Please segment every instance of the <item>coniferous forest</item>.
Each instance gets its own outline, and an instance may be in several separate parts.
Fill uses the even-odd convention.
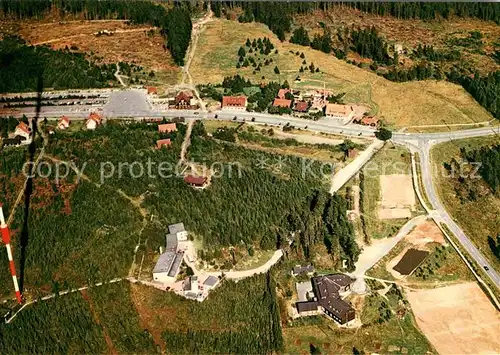
[[[105,64],[99,65],[86,59],[84,54],[73,52],[67,49],[53,50],[46,46],[29,46],[21,39],[17,37],[8,37],[0,41],[0,92],[12,92],[37,91],[38,78],[42,78],[43,87],[56,89],[95,88],[106,87],[115,80],[114,73],[116,69],[116,64]]]

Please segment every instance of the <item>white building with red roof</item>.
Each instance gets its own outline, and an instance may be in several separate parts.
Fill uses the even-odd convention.
[[[91,112],[93,113],[90,113],[89,117],[86,122],[85,125],[88,130],[94,130],[100,125],[102,121],[102,117],[97,113],[95,112]]]
[[[242,96],[223,96],[222,100],[222,104],[221,108],[224,110],[238,110],[242,111],[246,110],[247,104],[247,100],[246,96],[240,95]]]
[[[28,124],[24,123],[26,122],[21,122],[16,126],[15,130],[14,135],[23,137],[27,140],[29,140],[31,137],[31,129]]]
[[[58,122],[57,128],[62,130],[67,129],[70,125],[70,121],[69,117],[65,116],[62,116]]]

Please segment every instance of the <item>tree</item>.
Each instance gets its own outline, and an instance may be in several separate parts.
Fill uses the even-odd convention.
[[[238,51],[238,55],[241,57],[243,57],[247,54],[246,53],[243,47],[240,47]]]
[[[392,131],[389,130],[385,128],[380,128],[379,130],[375,132],[375,135],[377,139],[385,141],[390,140],[392,137]]]
[[[280,74],[280,73],[279,69],[276,65],[274,69],[275,74]]]
[[[251,43],[249,39],[249,38],[247,38],[245,46],[246,45],[248,47],[252,46],[251,45]]]
[[[305,46],[309,46],[310,42],[310,39],[306,30],[302,26],[294,30],[293,34],[290,39],[290,42],[293,43]]]

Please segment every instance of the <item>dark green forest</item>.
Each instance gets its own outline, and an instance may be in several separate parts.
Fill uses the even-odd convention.
[[[491,2],[487,3],[483,2],[348,2],[343,4],[358,9],[362,11],[377,14],[382,16],[386,15],[390,15],[400,19],[411,19],[432,20],[440,18],[448,19],[454,16],[467,18],[468,17],[477,18],[483,20],[494,21],[499,23],[500,19],[500,7],[497,3]]]
[[[479,170],[481,176],[491,189],[494,194],[500,192],[500,145],[495,145],[491,147],[482,147],[479,149],[468,151],[461,149],[461,155],[470,162],[477,162],[481,163]]]
[[[86,0],[82,1],[66,0],[51,1],[47,0],[20,0],[16,1],[0,0],[0,8],[3,16],[12,17],[17,19],[42,18],[53,6],[59,11],[60,15],[83,13],[86,19],[122,19],[129,20],[133,23],[146,23],[160,28],[166,40],[166,46],[171,53],[176,64],[183,65],[185,56],[191,37],[192,25],[190,15],[190,3],[176,3],[169,11],[162,5],[147,1],[134,0],[130,1],[108,0]]]
[[[68,49],[53,50],[46,46],[29,46],[21,39],[17,37],[7,37],[0,41],[0,92],[14,92],[37,91],[39,78],[41,78],[44,87],[57,89],[96,88],[107,87],[115,81],[114,73],[116,69],[116,64],[105,64],[99,65],[86,59],[84,54],[72,52]]]
[[[270,353],[282,350],[283,342],[276,292],[276,285],[269,273],[246,279],[239,282],[225,281],[202,303],[185,299],[175,294],[140,285],[132,285],[125,281],[93,288],[29,305],[9,324],[0,323],[0,348],[3,354],[61,354],[76,353],[81,354],[114,353],[127,353],[150,354],[160,353],[160,348],[166,348],[171,353],[229,353],[233,354]],[[152,332],[161,336],[154,338]],[[151,313],[156,316],[148,318]]]

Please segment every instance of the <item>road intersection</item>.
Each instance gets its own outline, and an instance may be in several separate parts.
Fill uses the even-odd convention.
[[[327,133],[348,136],[353,136],[375,138],[375,128],[357,125],[343,125],[333,120],[321,119],[317,121],[308,120],[287,115],[274,115],[266,113],[232,111],[178,110],[154,111],[148,103],[144,90],[132,89],[131,90],[111,92],[109,101],[103,108],[103,115],[109,119],[138,119],[160,117],[182,117],[187,120],[212,119],[241,122],[243,121],[282,127],[287,125],[320,133]],[[436,144],[452,140],[494,135],[500,136],[500,127],[484,127],[478,128],[454,131],[431,133],[411,133],[393,132],[392,142],[407,146],[413,152],[418,152],[420,157],[420,163],[423,185],[432,209],[431,215],[437,223],[444,223],[455,235],[462,246],[474,260],[484,271],[496,287],[500,289],[500,275],[482,254],[448,213],[440,201],[433,184],[430,154],[431,147]],[[42,108],[41,116],[51,120],[59,119],[61,115],[83,119],[88,116],[90,109],[77,111],[68,108],[48,106]],[[34,113],[23,110],[16,115],[34,116]]]

